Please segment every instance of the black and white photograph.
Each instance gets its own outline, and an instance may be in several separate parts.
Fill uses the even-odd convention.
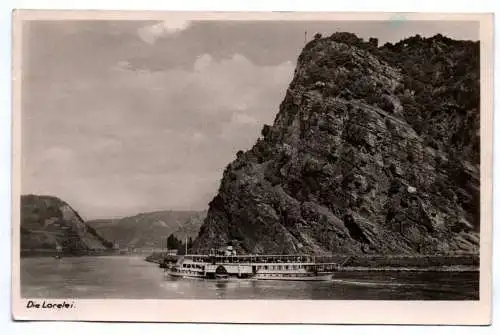
[[[452,18],[387,13],[365,19],[308,15],[299,19],[277,13],[260,20],[258,14],[169,14],[163,18],[102,18],[18,19],[17,127],[18,193],[14,193],[14,279],[23,310],[76,309],[87,300],[216,301],[279,301],[302,302],[385,301],[481,302],[491,289],[479,279],[488,275],[491,251],[482,247],[490,242],[490,159],[485,152],[490,146],[491,103],[486,97],[489,54],[489,15]]]

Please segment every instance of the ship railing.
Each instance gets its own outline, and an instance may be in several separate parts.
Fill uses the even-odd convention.
[[[186,258],[196,262],[209,263],[221,262],[224,263],[294,263],[306,263],[329,264],[345,264],[350,258],[345,259],[345,256],[335,256],[297,255],[219,255],[192,254],[183,256]]]

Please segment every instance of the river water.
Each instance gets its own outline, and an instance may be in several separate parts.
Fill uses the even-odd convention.
[[[133,256],[103,256],[99,257],[69,257],[58,260],[49,257],[41,258],[21,258],[21,296],[25,298],[128,299],[320,299],[405,300],[476,300],[479,296],[479,273],[475,272],[344,272],[336,273],[331,281],[321,282],[258,281],[254,280],[214,281],[195,279],[171,279],[155,264],[146,262],[143,257]]]

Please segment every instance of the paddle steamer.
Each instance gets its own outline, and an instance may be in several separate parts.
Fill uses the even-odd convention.
[[[247,279],[266,280],[311,281],[322,281],[331,279],[332,274],[341,266],[341,264],[329,262],[322,262],[316,259],[316,256],[306,255],[236,255],[230,246],[224,254],[192,255],[188,255],[180,256],[176,263],[163,265],[167,275],[174,277],[191,278],[214,279],[249,278]]]

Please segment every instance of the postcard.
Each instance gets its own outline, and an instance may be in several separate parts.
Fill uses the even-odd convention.
[[[13,15],[13,220],[12,308],[15,320],[57,320],[147,322],[346,324],[431,324],[482,325],[491,323],[492,142],[493,14],[427,13],[163,12],[14,10]]]

